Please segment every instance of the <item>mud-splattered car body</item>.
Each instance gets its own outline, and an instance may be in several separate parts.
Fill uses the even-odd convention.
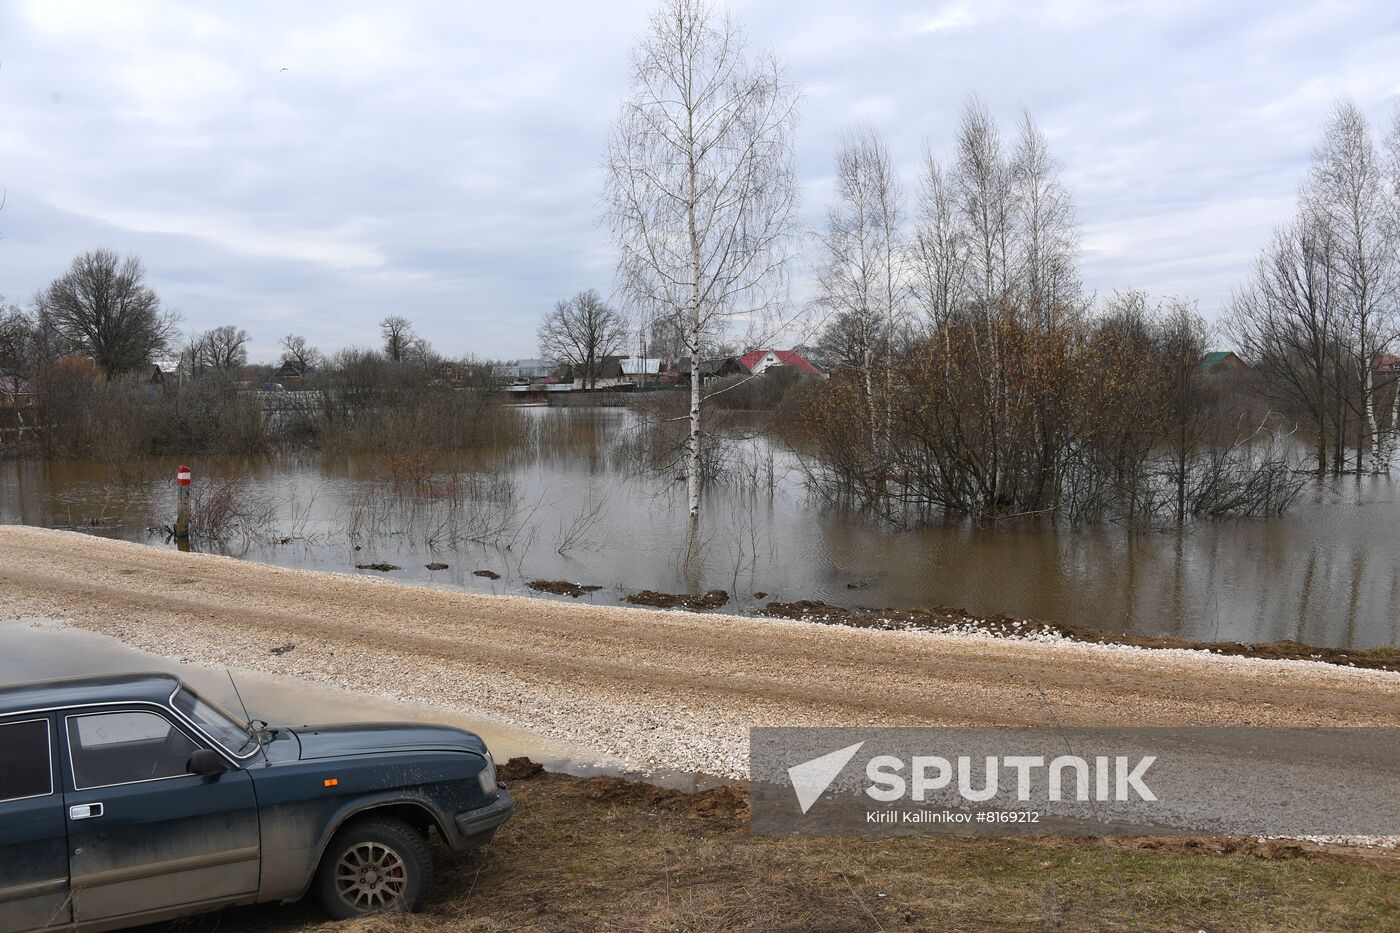
[[[426,725],[370,724],[264,728],[262,723],[246,725],[196,695],[175,677],[152,673],[52,681],[0,689],[0,933],[45,929],[115,929],[233,905],[299,899],[312,884],[328,845],[346,825],[386,824],[437,833],[454,850],[483,845],[510,816],[514,805],[481,738],[458,729]]]

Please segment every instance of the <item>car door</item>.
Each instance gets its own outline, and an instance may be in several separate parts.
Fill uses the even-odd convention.
[[[252,781],[241,768],[208,777],[187,772],[189,757],[202,747],[163,710],[133,708],[84,710],[64,717],[67,788],[65,792],[74,919],[81,923],[252,900],[257,892],[260,862],[258,816]]]
[[[0,867],[0,933],[13,933],[69,924],[70,918],[67,838],[62,797],[54,779],[56,750],[52,716],[21,715],[0,719]]]

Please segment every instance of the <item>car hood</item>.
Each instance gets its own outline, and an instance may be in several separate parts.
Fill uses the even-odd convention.
[[[403,751],[461,751],[484,755],[486,751],[485,743],[475,734],[451,727],[408,723],[357,723],[301,726],[290,730],[300,742],[302,760]]]

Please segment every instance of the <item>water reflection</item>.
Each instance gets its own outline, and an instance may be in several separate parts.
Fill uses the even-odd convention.
[[[805,493],[791,453],[760,438],[749,441],[738,462],[755,481],[725,483],[705,501],[699,558],[687,564],[684,484],[649,475],[627,456],[628,411],[589,411],[586,433],[571,423],[553,434],[567,439],[522,456],[483,457],[463,468],[491,473],[489,487],[471,508],[510,487],[505,518],[459,512],[449,535],[445,505],[433,506],[438,535],[411,524],[428,520],[389,506],[383,464],[357,458],[322,459],[313,454],[265,459],[194,459],[196,483],[214,474],[246,471],[251,492],[276,504],[276,531],[227,546],[234,555],[288,566],[354,572],[354,565],[384,562],[403,568],[388,575],[404,581],[490,592],[524,593],[530,579],[564,579],[603,587],[585,599],[611,603],[638,589],[701,592],[718,587],[735,594],[730,610],[751,611],[767,600],[819,599],[839,605],[956,607],[1192,639],[1259,641],[1289,639],[1344,648],[1400,644],[1400,516],[1394,482],[1383,476],[1318,483],[1285,518],[1232,520],[1132,535],[1115,525],[1089,529],[1020,526],[979,529],[955,523],[897,533],[855,516],[817,506]],[[0,463],[0,521],[62,526],[172,547],[148,530],[176,501],[170,480],[135,489],[111,485],[116,471],[99,463]],[[579,420],[579,413],[543,408],[529,417]],[[597,512],[570,546],[560,546],[589,512]],[[175,463],[149,466],[162,479]],[[501,575],[496,581],[474,574],[484,569]]]

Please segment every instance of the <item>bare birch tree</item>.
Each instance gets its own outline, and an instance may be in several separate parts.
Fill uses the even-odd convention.
[[[619,354],[627,342],[628,330],[624,316],[606,304],[596,291],[588,289],[567,300],[560,300],[540,323],[537,334],[539,350],[542,357],[556,364],[568,366],[581,375],[583,389],[596,388],[598,375],[606,357]]]
[[[619,252],[619,287],[639,310],[679,321],[692,372],[686,448],[688,506],[694,528],[699,515],[701,494],[701,446],[705,438],[701,377],[702,347],[720,341],[738,317],[752,323],[769,314],[783,298],[796,196],[792,149],[798,94],[773,56],[751,54],[740,27],[705,0],[662,0],[633,56],[632,89],[610,134],[606,159],[608,217]]]
[[[1359,383],[1357,449],[1357,472],[1364,470],[1364,454],[1369,441],[1372,473],[1388,467],[1389,445],[1380,432],[1375,410],[1377,358],[1394,342],[1393,331],[1396,265],[1394,226],[1381,164],[1367,120],[1355,103],[1347,99],[1336,104],[1315,154],[1310,181],[1305,196],[1307,206],[1326,227],[1333,242],[1332,260],[1338,297],[1341,303],[1341,337],[1352,350],[1352,364]]]
[[[863,388],[870,433],[870,453],[878,458],[888,438],[890,406],[886,403],[892,380],[893,340],[904,322],[908,302],[907,249],[902,233],[903,212],[902,193],[887,146],[876,130],[867,126],[842,135],[836,155],[836,202],[828,209],[826,227],[822,234],[823,260],[818,277],[819,301],[828,313],[839,317],[841,330],[856,341],[852,349],[859,354],[858,372]]]
[[[1014,221],[1014,236],[1018,268],[1016,278],[1020,304],[1038,319],[1075,305],[1080,298],[1077,265],[1078,239],[1072,196],[1059,177],[1059,165],[1050,152],[1047,140],[1027,112],[1023,112],[1019,128],[1019,138],[1009,166],[1011,194],[1017,209]]]
[[[1011,248],[1015,208],[1010,170],[998,126],[982,100],[970,96],[965,104],[956,140],[953,173],[958,210],[967,239],[966,290],[973,322],[970,332],[976,391],[982,393],[981,405],[988,441],[984,494],[990,504],[1005,496],[1003,482],[1010,438],[1006,436],[1014,399],[1009,396],[1014,389],[1006,366],[1011,350],[1006,344],[1014,332]]]
[[[1002,304],[1010,292],[1011,261],[1010,257],[1013,217],[1011,174],[1004,151],[1000,133],[990,112],[980,99],[972,97],[965,103],[957,137],[952,179],[956,189],[956,201],[966,233],[967,247],[966,281],[969,298],[985,312]]]
[[[936,330],[944,328],[963,301],[967,261],[967,236],[959,215],[949,174],[938,163],[931,149],[926,149],[920,181],[918,208],[914,238],[914,258],[913,269],[915,298],[929,326]]]
[[[1392,246],[1400,254],[1400,103],[1393,108],[1390,128],[1385,138],[1386,156],[1386,168],[1389,183],[1387,191],[1391,222]],[[1400,439],[1400,375],[1393,364],[1385,369],[1391,392],[1391,403],[1389,425],[1391,436],[1391,453],[1395,451],[1395,445]],[[1396,283],[1397,294],[1391,297],[1394,303],[1400,304],[1400,282]],[[1400,268],[1395,272],[1400,278]],[[1400,265],[1400,255],[1396,262]]]

